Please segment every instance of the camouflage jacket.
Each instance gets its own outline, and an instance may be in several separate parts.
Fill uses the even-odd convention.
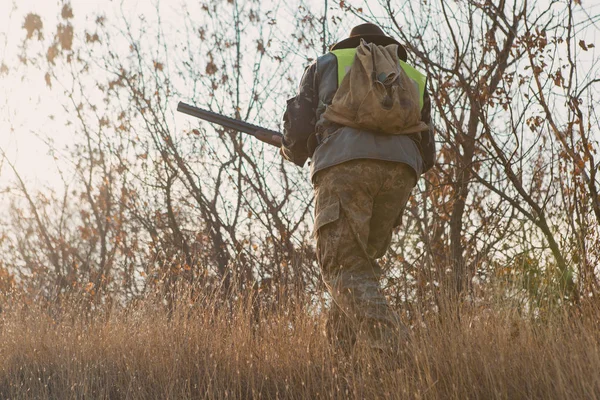
[[[431,128],[429,130],[418,134],[406,135],[383,135],[335,124],[323,119],[322,115],[327,105],[331,103],[338,86],[337,67],[337,59],[331,52],[320,57],[307,68],[301,80],[298,95],[288,100],[284,118],[284,136],[282,150],[284,157],[302,167],[308,158],[312,158],[311,177],[321,170],[354,159],[375,159],[405,163],[413,168],[417,177],[431,168],[435,161],[435,145],[431,120],[431,104],[429,96],[425,90],[421,119]]]

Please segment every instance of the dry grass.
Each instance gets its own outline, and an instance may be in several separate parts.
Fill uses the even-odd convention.
[[[78,305],[63,306],[60,315],[57,307],[26,306],[16,296],[0,300],[4,306],[0,319],[0,399],[39,399],[100,398],[104,399],[271,398],[311,399],[315,398],[498,399],[581,399],[600,398],[599,310],[591,308],[574,315],[553,315],[542,322],[526,320],[507,309],[463,310],[460,319],[447,316],[426,320],[413,329],[413,342],[402,356],[390,357],[366,353],[348,355],[336,354],[322,333],[324,321],[318,316],[312,316],[299,306],[290,306],[266,316],[258,327],[253,321],[251,308],[241,302],[227,312],[208,303],[191,307],[182,305],[170,317],[157,302],[148,300],[123,310],[97,311],[91,316]]]

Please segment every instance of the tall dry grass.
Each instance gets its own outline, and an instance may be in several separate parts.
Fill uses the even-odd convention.
[[[5,399],[189,399],[257,398],[304,399],[322,398],[477,399],[582,399],[600,398],[599,309],[591,306],[569,313],[557,313],[532,321],[501,305],[477,309],[465,307],[460,314],[449,312],[423,319],[412,328],[412,342],[403,355],[395,356],[358,351],[349,355],[337,353],[328,343],[323,333],[324,321],[320,314],[307,310],[304,304],[289,304],[258,316],[250,301],[239,300],[227,309],[210,300],[191,305],[181,301],[170,315],[158,300],[148,299],[125,308],[105,307],[92,311],[81,301],[64,302],[61,307],[26,302],[17,295],[1,299],[0,336],[0,398]]]

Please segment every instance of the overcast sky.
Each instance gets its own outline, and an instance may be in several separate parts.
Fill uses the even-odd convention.
[[[64,114],[59,98],[63,91],[58,88],[49,89],[44,82],[44,70],[29,69],[31,74],[21,79],[23,68],[18,62],[16,57],[20,52],[19,47],[24,37],[25,31],[22,26],[26,14],[32,12],[38,14],[46,24],[44,31],[46,36],[52,35],[55,29],[52,25],[60,14],[63,5],[61,1],[37,0],[19,0],[16,7],[13,0],[0,0],[0,64],[4,63],[10,70],[9,78],[0,77],[0,146],[17,166],[19,171],[31,185],[55,185],[59,183],[53,158],[48,155],[47,145],[39,138],[39,134],[51,136],[58,148],[68,144],[72,137],[72,130],[64,127],[64,119],[59,117]],[[127,0],[122,2],[111,0],[70,0],[75,15],[73,23],[76,27],[93,23],[94,15],[105,14],[110,18],[122,13],[132,19],[142,14],[153,15],[154,2],[141,0]],[[0,188],[5,185],[13,176],[5,165],[0,172]],[[163,2],[164,19],[172,19],[175,14],[173,7],[168,7],[169,2]],[[54,121],[47,118],[48,114],[58,116]]]
[[[38,136],[40,132],[53,138],[58,148],[72,140],[72,131],[61,125],[64,120],[57,117],[53,122],[46,117],[50,114],[60,116],[63,111],[58,100],[61,91],[56,88],[51,90],[44,84],[44,71],[36,71],[21,79],[22,73],[12,74],[15,69],[24,71],[23,67],[18,65],[17,56],[20,52],[19,48],[25,32],[22,27],[25,15],[31,11],[38,14],[50,25],[60,13],[63,2],[56,0],[19,0],[17,9],[13,0],[0,0],[0,65],[5,64],[11,72],[8,79],[0,76],[0,146],[17,166],[20,172],[31,185],[54,185],[58,184],[54,160],[48,155],[47,146]],[[93,24],[94,15],[104,12],[109,18],[122,14],[132,19],[140,15],[154,15],[154,1],[136,0],[115,1],[111,0],[71,0],[75,16],[74,25]],[[177,2],[163,1],[161,5],[161,18],[165,21],[177,24],[178,13]],[[586,12],[597,20],[600,9],[600,1],[583,0]],[[585,40],[589,43],[595,43],[600,30],[597,22],[595,29],[588,29],[585,33]],[[0,189],[13,177],[5,164],[0,171]],[[594,59],[598,47],[589,51],[588,58]],[[46,25],[46,35],[52,35],[54,28]],[[315,2],[315,7],[322,5],[322,1]]]
[[[23,176],[31,186],[45,185],[54,186],[60,183],[53,158],[48,155],[48,148],[39,135],[50,136],[58,149],[72,140],[72,129],[65,128],[60,99],[63,91],[56,87],[50,89],[46,86],[44,78],[44,68],[27,70],[27,76],[22,77],[26,70],[18,61],[17,55],[21,53],[20,46],[25,34],[23,27],[24,18],[29,13],[37,13],[45,24],[44,32],[47,39],[54,34],[55,24],[63,6],[63,1],[35,0],[0,0],[0,66],[4,63],[9,69],[9,76],[0,77],[0,149],[4,150]],[[140,0],[70,0],[74,13],[73,23],[77,30],[87,25],[94,26],[95,15],[102,14],[107,16],[108,21],[115,21],[123,16],[129,21],[135,21],[141,14],[151,18],[156,14],[155,9],[156,1]],[[160,1],[160,16],[163,24],[177,28],[181,27],[181,9],[179,1]],[[0,190],[14,177],[5,164],[0,171]],[[296,10],[289,9],[284,12],[292,18]],[[283,18],[278,18],[278,24],[285,26],[285,14]],[[48,114],[56,116],[54,121],[47,118]],[[299,67],[298,78],[303,73]],[[175,115],[180,120],[186,116]],[[193,2],[197,8],[201,2]],[[320,7],[324,2],[318,1]],[[267,0],[263,5],[270,4]],[[318,5],[313,11],[318,11]],[[37,45],[31,41],[32,46]]]

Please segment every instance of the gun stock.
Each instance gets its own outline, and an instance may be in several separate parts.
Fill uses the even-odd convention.
[[[281,133],[242,121],[190,105],[183,102],[178,103],[177,111],[214,123],[233,130],[246,133],[251,135],[265,143],[278,147],[281,147]]]

